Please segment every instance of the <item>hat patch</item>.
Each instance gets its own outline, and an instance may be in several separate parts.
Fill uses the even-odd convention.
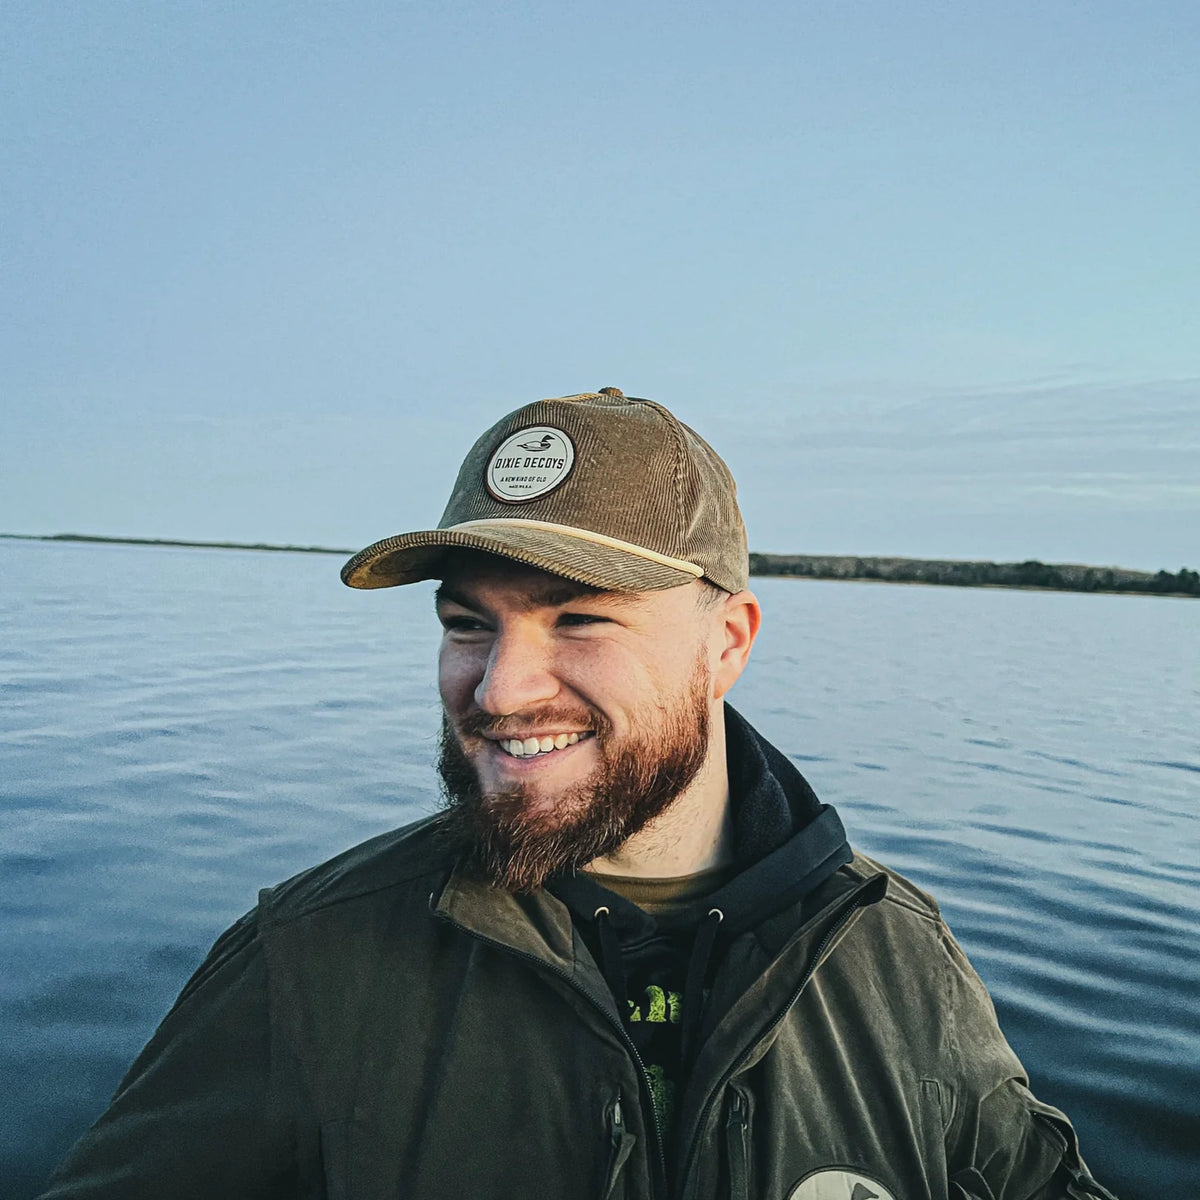
[[[534,500],[546,495],[564,482],[571,471],[575,460],[575,449],[571,440],[562,430],[544,426],[533,426],[522,429],[506,438],[490,457],[485,474],[485,483],[492,496],[507,503],[519,503]]]

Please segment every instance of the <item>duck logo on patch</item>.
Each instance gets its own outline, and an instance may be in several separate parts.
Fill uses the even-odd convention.
[[[575,463],[575,450],[572,441],[563,431],[550,427],[536,426],[522,429],[506,438],[490,456],[485,473],[485,483],[490,495],[506,503],[523,503],[543,497],[565,482]]]
[[[812,1173],[805,1177],[789,1192],[787,1200],[894,1200],[893,1194],[877,1181],[853,1170],[842,1168],[825,1168]]]

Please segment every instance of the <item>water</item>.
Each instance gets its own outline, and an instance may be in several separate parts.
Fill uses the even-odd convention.
[[[358,594],[340,586],[333,558],[248,552],[0,542],[0,1067],[5,1083],[0,1123],[0,1196],[27,1197],[92,1118],[215,936],[254,902],[257,889],[431,809],[437,713],[430,586]],[[1182,600],[758,579],[767,619],[752,665],[733,700],[841,812],[854,842],[932,890],[993,994],[1006,1032],[1032,1073],[1035,1091],[1071,1114],[1094,1170],[1126,1200],[1200,1194],[1200,819],[1200,603]]]

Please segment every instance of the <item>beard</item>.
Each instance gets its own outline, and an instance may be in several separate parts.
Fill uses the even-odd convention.
[[[706,760],[709,734],[709,670],[701,658],[688,691],[671,710],[656,704],[634,714],[627,737],[615,739],[608,719],[593,709],[544,708],[497,719],[477,710],[461,721],[458,735],[443,715],[438,766],[445,799],[441,828],[469,872],[493,885],[515,893],[532,893],[554,874],[576,871],[596,859],[611,854],[660,815],[693,782]],[[485,793],[459,737],[501,737],[524,728],[591,728],[601,760],[597,768],[586,778],[559,793],[550,804],[538,804],[534,791],[525,786]]]

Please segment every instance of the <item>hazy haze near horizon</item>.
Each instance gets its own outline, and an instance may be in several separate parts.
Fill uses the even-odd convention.
[[[354,545],[436,521],[462,453],[494,418],[529,399],[613,385],[666,403],[711,439],[737,474],[753,547],[762,551],[1088,561],[1154,569],[1200,565],[1200,230],[1197,223],[1200,11],[1186,3],[949,8],[925,3],[562,6],[539,2],[516,7],[257,4],[253,9],[12,4],[0,16],[6,181],[0,200],[0,530]]]

